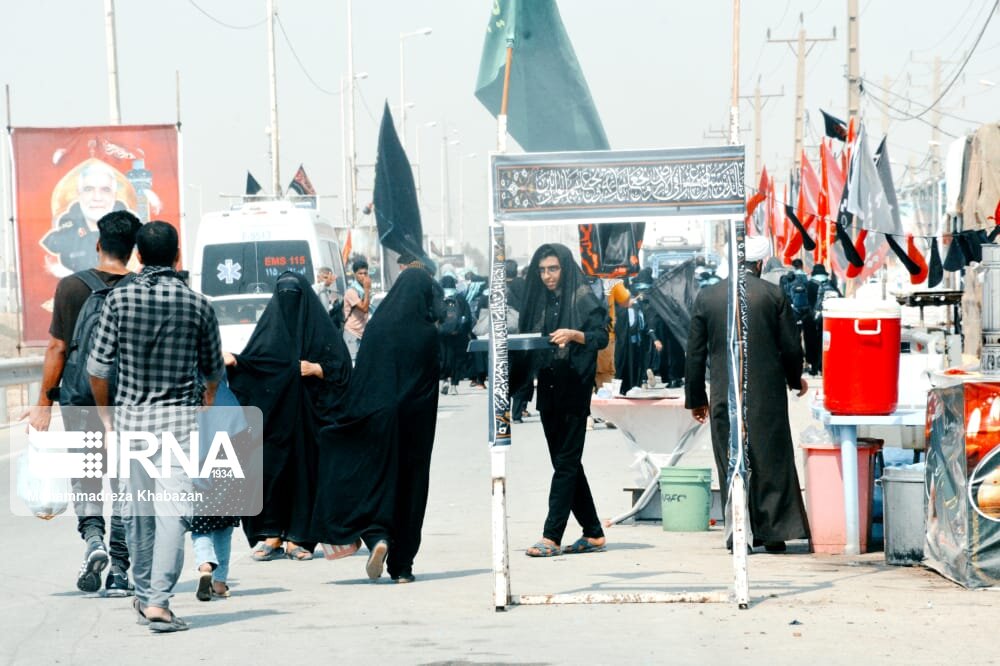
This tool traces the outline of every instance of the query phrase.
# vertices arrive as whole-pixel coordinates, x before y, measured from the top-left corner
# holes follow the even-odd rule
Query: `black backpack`
[[[444,301],[444,315],[441,321],[439,332],[444,335],[451,336],[458,335],[462,333],[467,324],[465,315],[464,317],[455,296],[449,296]]]
[[[810,310],[810,306],[808,294],[808,280],[805,276],[793,271],[791,271],[782,277],[780,282],[790,303],[793,313],[797,321],[807,316]]]
[[[131,281],[133,274],[128,274],[122,277],[114,287],[105,284],[92,269],[76,272],[73,276],[81,280],[92,291],[80,310],[67,351],[66,360],[59,388],[59,404],[70,406],[94,406],[94,399],[90,385],[90,377],[86,369],[87,361],[93,345],[92,337],[107,295],[115,288]],[[117,359],[109,376],[110,394],[113,398],[115,393],[117,373]]]
[[[821,316],[824,309],[824,301],[831,298],[838,298],[842,296],[839,291],[830,280],[819,282],[817,293],[816,302],[816,310],[817,316]]]

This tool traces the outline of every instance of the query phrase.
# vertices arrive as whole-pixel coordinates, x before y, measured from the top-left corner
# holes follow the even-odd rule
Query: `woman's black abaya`
[[[342,403],[333,423],[320,432],[319,484],[313,516],[313,532],[322,543],[351,544],[361,538],[371,547],[381,539],[389,540],[388,571],[394,577],[410,573],[419,545],[428,491],[430,462],[436,424],[439,364],[438,334],[435,322],[440,312],[440,293],[430,275],[420,268],[405,269],[366,326],[350,385],[349,397]]]
[[[351,361],[341,334],[337,332],[310,284],[301,276],[287,271],[278,280],[275,291],[243,352],[237,355],[237,365],[228,369],[230,387],[242,405],[258,407],[263,413],[263,504],[261,514],[243,518],[244,529],[251,545],[266,538],[282,538],[311,550],[318,540],[310,530],[316,487],[317,440],[320,428],[329,422],[334,409],[345,395],[351,372]],[[301,376],[302,360],[320,364],[323,378]]]

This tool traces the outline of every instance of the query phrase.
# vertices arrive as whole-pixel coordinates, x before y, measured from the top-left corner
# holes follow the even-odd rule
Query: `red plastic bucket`
[[[832,414],[847,415],[883,415],[892,413],[897,406],[900,356],[900,306],[889,301],[865,301],[844,298],[825,300],[823,307],[823,381],[824,405]]]

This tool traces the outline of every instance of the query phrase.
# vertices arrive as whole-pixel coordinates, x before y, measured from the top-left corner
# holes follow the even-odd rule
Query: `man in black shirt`
[[[80,311],[92,291],[76,273],[61,279],[56,288],[49,340],[44,359],[41,391],[37,404],[22,415],[36,430],[48,430],[53,402],[57,399],[58,388],[62,378],[69,348]],[[89,270],[109,286],[114,286],[129,272],[126,266],[134,248],[136,234],[141,224],[137,217],[126,211],[114,211],[98,220],[99,237],[96,246],[98,265]],[[85,557],[77,578],[77,589],[91,593],[100,590],[102,570],[109,564],[109,554],[104,543],[106,529],[103,501],[75,501],[79,533],[87,545]],[[109,596],[126,596],[132,593],[127,576],[129,559],[119,507],[113,507],[111,520],[110,551],[111,569],[105,582],[105,594]],[[64,415],[65,430],[101,430],[96,411],[92,411],[93,421],[87,419],[88,408],[75,407]],[[79,478],[72,481],[74,493],[100,493],[102,486],[101,478]],[[117,478],[112,483],[112,491],[116,492]]]
[[[581,553],[605,550],[605,537],[581,462],[590,407],[590,400],[597,364],[597,352],[608,344],[607,307],[597,298],[586,283],[582,272],[565,245],[545,244],[536,251],[528,270],[523,307],[519,320],[520,331],[538,332],[548,337],[552,349],[533,353],[532,366],[537,369],[538,387],[537,405],[554,470],[549,493],[548,512],[541,539],[525,552],[530,557],[545,557],[567,553]],[[582,527],[583,536],[571,545],[561,548],[561,542],[571,512]]]

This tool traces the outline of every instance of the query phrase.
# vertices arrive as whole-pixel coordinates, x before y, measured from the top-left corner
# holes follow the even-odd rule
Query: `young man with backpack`
[[[803,263],[801,259],[795,259],[792,263],[792,270],[783,275],[779,282],[791,306],[792,314],[799,332],[800,341],[804,343],[806,360],[811,364],[815,353],[810,353],[818,348],[818,339],[815,334],[815,324],[813,310],[810,303],[808,287],[809,281],[803,269]],[[816,374],[810,369],[810,374]]]
[[[132,213],[122,210],[109,213],[98,221],[99,237],[96,246],[98,261],[94,268],[75,273],[60,280],[55,292],[49,342],[44,356],[42,386],[38,402],[22,416],[37,430],[48,430],[53,402],[72,408],[63,413],[65,430],[99,431],[103,429],[89,390],[89,378],[85,366],[91,343],[90,334],[106,295],[131,273],[126,266],[134,248],[136,234],[142,223]],[[103,501],[75,501],[79,534],[86,544],[84,560],[77,577],[77,589],[89,593],[100,591],[101,574],[110,562],[111,567],[104,584],[104,596],[127,596],[133,593],[127,574],[130,565],[123,524],[119,506],[112,507],[108,548],[104,542],[106,531]],[[100,493],[102,478],[82,478],[71,481],[74,494]],[[112,479],[112,492],[117,492],[117,479]]]
[[[453,276],[447,275],[439,280],[444,293],[443,304],[443,315],[439,327],[440,334],[442,394],[447,395],[450,389],[453,394],[457,394],[458,384],[467,370],[467,348],[472,328],[472,317],[471,310],[465,298],[457,292],[457,282]]]
[[[814,375],[822,372],[822,352],[821,345],[823,326],[823,314],[824,302],[829,298],[840,298],[841,294],[825,268],[822,264],[814,264],[808,283],[808,292],[814,320],[813,329],[814,343],[810,355],[810,348],[807,344],[806,356],[810,366],[810,373]]]

